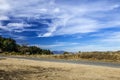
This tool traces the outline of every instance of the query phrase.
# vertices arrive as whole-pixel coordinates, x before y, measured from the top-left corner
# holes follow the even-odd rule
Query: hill
[[[6,52],[11,53],[9,52],[14,52],[18,54],[18,53],[21,54],[50,54],[48,55],[53,54],[50,50],[42,49],[36,46],[30,46],[17,44],[15,40],[11,38],[5,38],[1,36],[0,37],[0,52],[2,53]]]

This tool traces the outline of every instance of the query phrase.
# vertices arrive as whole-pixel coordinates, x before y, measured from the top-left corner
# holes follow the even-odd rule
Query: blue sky
[[[30,45],[34,45],[38,46],[42,48],[53,50],[75,51],[105,51],[120,50],[120,0],[26,0],[0,0],[0,35],[4,36],[5,37],[11,37],[15,39],[18,43],[27,43]]]

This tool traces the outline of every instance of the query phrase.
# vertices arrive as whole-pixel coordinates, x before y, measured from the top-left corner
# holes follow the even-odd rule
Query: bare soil
[[[120,80],[120,68],[101,67],[95,66],[85,65],[65,63],[50,62],[40,61],[27,60],[13,59],[9,58],[7,59],[0,59],[0,80]]]

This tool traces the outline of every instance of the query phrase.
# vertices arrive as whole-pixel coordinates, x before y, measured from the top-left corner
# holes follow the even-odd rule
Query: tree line
[[[1,36],[0,37],[0,52],[5,53],[3,52],[8,52],[8,53],[12,52],[16,52],[17,55],[17,53],[24,54],[47,54],[45,55],[53,54],[50,50],[42,49],[36,46],[30,46],[17,44],[15,40],[11,38],[5,38]]]

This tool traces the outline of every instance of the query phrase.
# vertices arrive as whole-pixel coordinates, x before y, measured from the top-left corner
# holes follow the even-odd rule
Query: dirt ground
[[[12,59],[8,58],[10,59],[0,59],[0,80],[120,80],[120,68],[101,67],[95,66],[75,64],[65,63],[48,62],[42,61],[25,60],[16,59]]]

